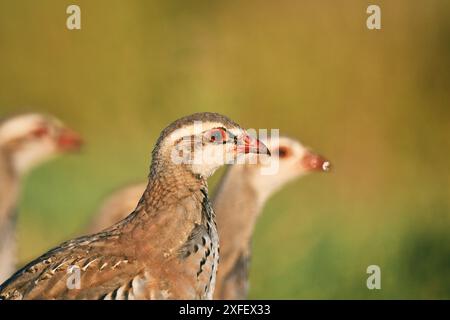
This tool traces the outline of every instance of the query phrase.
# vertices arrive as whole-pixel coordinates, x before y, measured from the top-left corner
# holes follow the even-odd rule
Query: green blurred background
[[[81,154],[62,157],[38,169],[27,178],[19,218],[20,255],[22,263],[82,231],[104,196],[120,185],[146,179],[152,146],[160,131],[175,118],[198,111],[222,112],[247,128],[278,128],[328,157],[334,165],[334,173],[311,175],[289,185],[270,200],[256,230],[251,275],[251,298],[450,298],[450,93],[450,5],[449,1],[243,1],[119,1],[1,0],[0,5],[0,117],[27,110],[53,113],[82,134],[87,142]],[[371,31],[365,27],[368,4],[379,4],[382,10],[382,31]],[[70,31],[65,28],[68,4],[81,6],[82,31]],[[380,265],[382,274],[381,290],[368,290],[366,268],[372,264]],[[219,177],[213,177],[212,187]]]

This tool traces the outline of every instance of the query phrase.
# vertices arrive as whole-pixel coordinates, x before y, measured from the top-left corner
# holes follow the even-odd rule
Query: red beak
[[[67,128],[65,128],[60,131],[57,142],[59,148],[63,151],[74,151],[79,150],[83,142],[79,134]]]
[[[307,151],[303,157],[301,161],[302,165],[306,170],[311,171],[329,171],[331,166],[331,163],[327,160],[321,156],[313,153],[309,151]]]
[[[264,143],[263,143],[259,140],[247,134],[244,134],[242,140],[238,145],[237,148],[238,152],[248,154],[248,153],[259,154],[271,155],[270,151]]]

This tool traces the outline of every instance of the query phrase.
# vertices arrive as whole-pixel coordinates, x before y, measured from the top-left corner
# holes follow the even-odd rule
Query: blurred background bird
[[[26,111],[28,106],[70,121],[88,142],[81,156],[60,158],[31,172],[23,189],[18,228],[20,262],[24,263],[73,235],[83,232],[102,200],[118,186],[146,180],[149,151],[164,125],[183,115],[204,110],[222,112],[248,128],[277,128],[325,153],[336,168],[331,175],[310,175],[291,183],[268,200],[254,232],[249,298],[266,299],[325,299],[450,298],[450,169],[450,107],[450,58],[450,2],[446,0],[414,1],[376,1],[382,12],[381,30],[369,30],[366,26],[368,4],[359,0],[285,1],[196,2],[79,0],[82,30],[67,30],[65,22],[66,6],[51,0],[34,1],[0,1],[0,116]],[[367,267],[373,264],[380,266],[382,273],[382,290],[369,290],[366,285]],[[216,174],[209,181],[212,189],[220,175]]]
[[[130,184],[122,188],[116,190],[105,198],[98,211],[94,212],[93,217],[87,228],[88,231],[93,233],[98,232],[108,227],[121,220],[134,210],[140,198],[145,190],[147,183],[143,181],[142,183]]]
[[[72,151],[78,150],[81,144],[80,136],[63,124],[60,120],[48,115],[32,113],[17,115],[0,121],[0,282],[4,281],[15,270],[17,261],[16,242],[16,223],[21,184],[26,173],[43,163],[60,154]],[[47,201],[52,201],[49,194]]]
[[[304,147],[300,142],[288,137],[282,137],[274,143],[263,140],[270,149],[273,156],[269,158],[265,157],[259,160],[257,164],[234,165],[229,168],[221,179],[213,198],[213,206],[216,214],[219,234],[221,253],[221,260],[218,270],[214,299],[246,299],[248,294],[248,276],[251,251],[251,240],[256,222],[268,198],[288,182],[308,173],[318,171],[329,171],[330,164],[327,160]],[[92,232],[98,232],[121,220],[134,210],[137,202],[142,195],[146,187],[146,183],[138,183],[116,191],[106,199],[98,212],[94,215],[94,219],[89,228]],[[261,170],[273,166],[274,171],[270,174],[263,174]]]
[[[246,299],[248,295],[249,283],[248,279],[250,266],[252,237],[256,223],[268,198],[290,181],[311,172],[329,171],[330,162],[309,150],[296,140],[286,137],[280,137],[280,139],[264,141],[272,153],[274,157],[259,159],[258,164],[235,165],[230,167],[220,182],[216,193],[213,199],[213,204],[217,217],[217,223],[220,237],[221,259],[217,276],[217,282],[214,299]],[[273,168],[272,172],[264,172],[264,169]],[[281,241],[279,250],[282,250],[283,246]]]

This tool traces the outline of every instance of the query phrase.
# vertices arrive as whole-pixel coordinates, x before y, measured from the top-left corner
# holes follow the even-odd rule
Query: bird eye
[[[49,131],[48,132],[48,128],[44,127],[39,127],[31,132],[31,133],[34,137],[41,138],[47,135]]]
[[[285,158],[289,156],[290,154],[290,150],[286,147],[285,147],[282,146],[278,148],[278,154],[279,158]]]
[[[214,143],[225,143],[227,135],[226,131],[225,130],[221,128],[217,128],[210,131],[209,140]]]

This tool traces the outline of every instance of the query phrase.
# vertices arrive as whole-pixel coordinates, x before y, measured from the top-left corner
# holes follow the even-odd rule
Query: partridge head
[[[235,123],[223,116],[212,113],[204,113],[202,114],[196,114],[182,119],[176,122],[164,130],[158,140],[155,148],[153,152],[153,161],[151,174],[155,174],[159,170],[165,169],[167,166],[180,165],[179,168],[183,168],[200,177],[206,178],[213,174],[220,166],[234,163],[238,158],[248,153],[270,155],[268,148],[262,143],[248,134]]]

